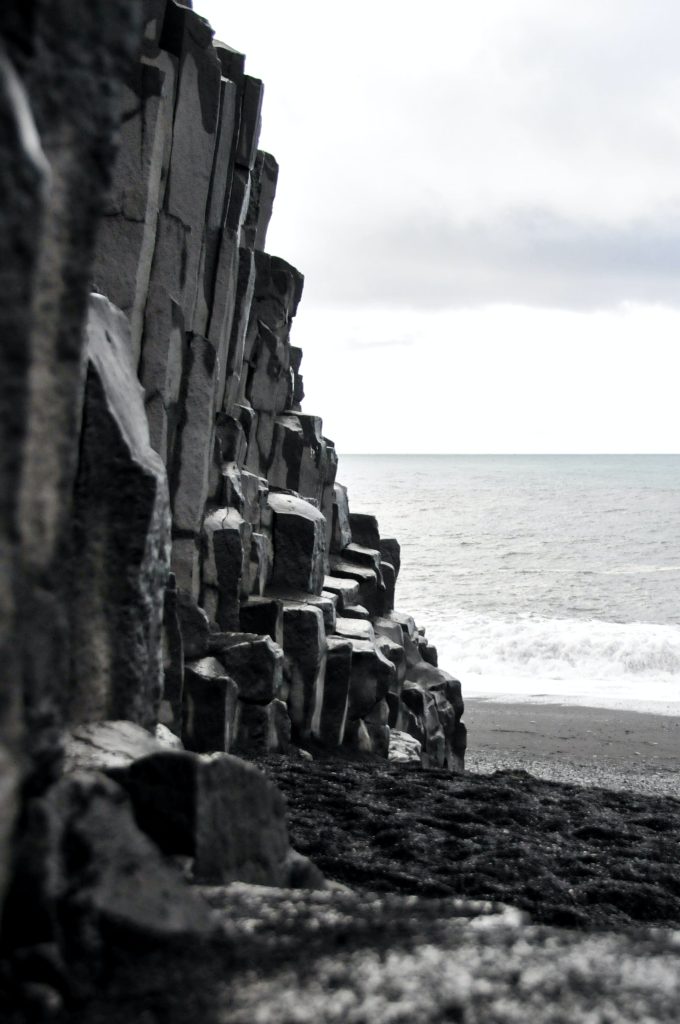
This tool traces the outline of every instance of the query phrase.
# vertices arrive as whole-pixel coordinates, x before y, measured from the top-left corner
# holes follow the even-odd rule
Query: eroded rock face
[[[227,752],[231,750],[234,739],[236,714],[239,691],[237,683],[227,672],[223,664],[214,657],[206,657],[196,662],[188,663],[185,670],[182,718],[182,739],[187,749],[201,753],[208,753],[218,751]]]
[[[20,4],[9,0],[0,13],[0,259],[2,269],[0,384],[0,653],[8,682],[0,699],[0,759],[4,768],[0,803],[0,901],[2,897],[19,780],[25,769],[40,787],[52,775],[58,755],[60,704],[69,686],[66,567],[74,475],[77,464],[82,387],[83,326],[87,304],[94,233],[115,150],[114,131],[118,124],[124,75],[138,42],[138,6],[130,0],[69,4]]]
[[[324,581],[325,539],[325,522],[321,512],[309,502],[291,495],[271,493],[268,502],[274,516],[273,532],[274,546],[274,563],[272,579],[272,585],[302,590],[314,594],[320,594]]]
[[[96,772],[76,771],[53,785],[43,797],[31,799],[26,808],[26,821],[19,845],[18,865],[6,905],[5,931],[17,953],[32,947],[52,952],[53,969],[47,980],[52,1002],[61,1005],[62,993],[70,999],[89,997],[110,974],[113,961],[121,971],[125,962],[158,951],[173,943],[199,944],[209,936],[212,927],[206,908],[154,842],[138,828],[126,792],[112,780]]]
[[[165,853],[193,857],[192,873],[195,880],[211,884],[224,884],[236,880],[265,885],[290,885],[293,872],[299,872],[298,860],[291,849],[288,836],[285,799],[275,785],[256,767],[226,753],[203,757],[187,752],[168,751],[143,758],[116,774],[116,779],[130,796],[138,824]],[[308,878],[323,888],[323,877],[310,866]]]
[[[149,727],[157,723],[163,683],[161,637],[165,591],[169,565],[170,514],[164,465],[151,447],[141,390],[132,365],[127,320],[102,296],[92,296],[88,322],[87,369],[79,461],[74,494],[74,556],[70,599],[72,684],[67,714],[71,722],[116,718],[128,719]]]
[[[304,280],[297,268],[264,250],[278,174],[275,158],[258,150],[263,84],[245,73],[244,56],[215,41],[210,26],[188,3],[166,0],[18,4],[8,0],[0,12],[8,52],[0,48],[0,265],[3,278],[0,318],[6,343],[0,356],[0,560],[0,654],[12,685],[0,689],[0,901],[19,802],[21,754],[28,771],[27,797],[39,799],[57,775],[64,742],[68,775],[34,810],[47,823],[48,847],[73,841],[102,863],[102,879],[72,878],[86,893],[88,927],[102,933],[110,926],[108,899],[120,889],[124,928],[134,927],[134,911],[123,883],[125,843],[132,850],[131,878],[154,870],[154,854],[130,832],[128,805],[106,779],[77,776],[82,767],[107,772],[125,784],[152,839],[172,856],[192,858],[195,877],[219,884],[236,877],[276,884],[319,883],[312,867],[289,851],[279,799],[226,753],[315,755],[339,750],[387,760],[392,728],[403,729],[422,743],[424,763],[462,769],[465,740],[459,683],[437,667],[436,652],[410,617],[392,611],[401,555],[396,540],[381,538],[375,516],[350,512],[347,490],[335,482],[338,456],[319,416],[302,411],[301,351],[290,340]],[[88,834],[107,808],[122,840]],[[137,922],[144,932],[159,891],[153,888]],[[48,874],[56,862],[52,851],[36,870]]]

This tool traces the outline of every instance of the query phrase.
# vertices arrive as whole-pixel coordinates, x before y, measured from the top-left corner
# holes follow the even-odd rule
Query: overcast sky
[[[680,4],[675,0],[499,0],[344,1],[269,0],[231,5],[220,0],[194,0],[195,10],[209,18],[219,38],[247,54],[247,70],[266,82],[261,147],[273,153],[282,167],[267,249],[296,265],[306,276],[305,292],[292,339],[304,348],[305,411],[322,414],[326,432],[343,452],[680,452]]]

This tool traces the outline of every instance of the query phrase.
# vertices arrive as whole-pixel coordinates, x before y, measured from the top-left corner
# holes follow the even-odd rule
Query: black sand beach
[[[466,700],[465,718],[470,736],[466,765],[470,772],[490,772],[503,768],[521,768],[540,778],[671,796],[680,796],[680,717],[613,709],[590,708],[576,705],[509,703],[477,698]]]
[[[336,760],[296,761],[274,756],[258,761],[284,791],[289,805],[292,840],[297,849],[314,859],[329,878],[361,891],[500,901],[522,909],[536,922],[578,928],[618,928],[641,924],[680,927],[680,876],[676,867],[680,841],[680,719],[664,716],[559,705],[508,704],[473,699],[466,706],[470,743],[467,773],[453,776],[442,770],[422,770],[419,765]]]

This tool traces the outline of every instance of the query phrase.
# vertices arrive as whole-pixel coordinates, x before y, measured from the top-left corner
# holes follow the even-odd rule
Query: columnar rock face
[[[355,748],[387,756],[390,726],[410,732],[421,742],[423,763],[462,768],[462,700],[410,618],[393,612],[400,557],[398,541],[382,536],[375,516],[350,511],[347,490],[336,479],[339,459],[319,417],[302,412],[301,351],[290,343],[304,282],[302,274],[277,254],[266,252],[266,238],[279,170],[273,155],[258,150],[263,85],[246,74],[244,57],[211,37],[210,28],[196,13],[171,1],[154,7],[141,62],[128,80],[126,102],[136,98],[113,172],[114,184],[96,258],[96,282],[132,319],[132,348],[146,396],[152,443],[167,468],[172,512],[172,567],[183,657],[165,634],[165,670],[174,691],[169,706],[184,709],[163,719],[194,749],[206,750],[206,729],[220,750],[285,749],[291,743],[311,749]],[[201,692],[214,710],[214,729],[199,707]],[[129,242],[124,257],[114,240],[126,231]],[[196,634],[204,613],[203,640]]]
[[[299,270],[265,248],[279,170],[274,157],[258,148],[264,85],[245,73],[243,56],[215,40],[208,22],[178,0],[38,0],[33,5],[7,0],[0,12],[0,194],[0,326],[0,661],[10,682],[0,688],[0,900],[7,877],[21,785],[28,801],[22,821],[33,821],[23,848],[40,841],[39,815],[55,817],[45,842],[62,842],[79,799],[105,818],[107,805],[132,829],[124,794],[108,780],[73,781],[50,795],[65,744],[87,744],[100,723],[108,738],[159,732],[190,752],[144,756],[144,741],[119,779],[141,815],[147,783],[168,795],[180,775],[185,811],[193,830],[188,849],[171,845],[168,852],[196,857],[196,876],[219,881],[241,877],[282,883],[291,871],[281,809],[257,782],[225,756],[301,748],[388,757],[391,727],[412,735],[424,764],[462,768],[465,741],[460,690],[410,617],[393,611],[400,545],[381,535],[375,516],[350,512],[347,490],[336,480],[338,458],[318,416],[302,412],[301,352],[290,339],[305,280]],[[233,832],[270,834],[276,869],[241,868]],[[109,833],[88,843],[105,860]],[[217,792],[228,776],[237,791]],[[140,843],[139,861],[154,861]]]
[[[57,736],[60,704],[69,687],[67,565],[73,485],[78,455],[83,385],[84,322],[95,232],[114,153],[113,133],[119,122],[123,83],[139,39],[138,4],[130,0],[27,4],[7,1],[0,11],[0,317],[2,340],[0,353],[0,661],[5,674],[0,695],[0,899],[3,891],[20,768],[39,786],[49,778],[58,754]]]

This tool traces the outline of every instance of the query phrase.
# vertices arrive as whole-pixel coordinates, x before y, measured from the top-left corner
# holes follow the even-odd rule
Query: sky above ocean
[[[247,70],[266,81],[261,146],[275,154],[282,167],[267,249],[297,265],[306,276],[305,295],[294,329],[294,342],[303,347],[307,411],[319,413],[341,451],[613,451],[680,451],[680,420],[675,411],[675,383],[680,377],[680,65],[677,59],[680,7],[674,0],[507,0],[394,2],[349,0],[340,7],[307,0],[230,5],[213,0],[196,0],[195,8],[211,20],[219,37],[248,54]]]

